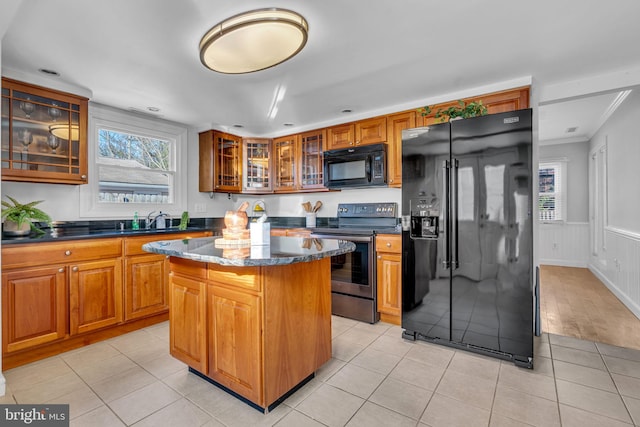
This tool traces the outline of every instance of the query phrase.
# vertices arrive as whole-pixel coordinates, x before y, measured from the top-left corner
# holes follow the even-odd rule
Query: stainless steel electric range
[[[332,297],[332,313],[341,316],[371,323],[378,322],[375,251],[375,234],[396,232],[397,218],[397,203],[347,203],[338,205],[336,227],[314,228],[311,237],[326,238],[335,238],[352,242],[356,245],[355,251],[347,254],[331,257]]]

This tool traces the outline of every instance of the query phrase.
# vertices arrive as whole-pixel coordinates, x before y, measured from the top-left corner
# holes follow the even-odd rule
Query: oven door
[[[356,245],[356,249],[352,252],[331,257],[331,270],[332,292],[363,298],[374,299],[376,294],[375,277],[374,239],[373,236],[351,236],[313,233],[311,237],[346,240],[352,242]]]

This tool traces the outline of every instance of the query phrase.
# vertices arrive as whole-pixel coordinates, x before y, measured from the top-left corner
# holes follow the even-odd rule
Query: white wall
[[[604,250],[600,251],[600,258],[591,257],[589,267],[621,300],[630,309],[640,318],[640,198],[638,188],[640,177],[640,132],[638,132],[638,117],[640,117],[640,89],[635,89],[590,141],[591,150],[607,143],[607,201],[606,205],[608,222],[605,227]]]

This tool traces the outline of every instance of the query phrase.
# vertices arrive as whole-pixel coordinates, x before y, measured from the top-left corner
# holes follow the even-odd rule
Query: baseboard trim
[[[588,263],[584,261],[567,260],[549,259],[543,259],[539,260],[539,265],[563,266],[570,267],[584,268],[588,268]]]
[[[589,269],[598,279],[602,281],[607,288],[633,313],[639,320],[640,318],[640,306],[636,304],[631,300],[627,296],[599,270],[595,264],[589,263]]]

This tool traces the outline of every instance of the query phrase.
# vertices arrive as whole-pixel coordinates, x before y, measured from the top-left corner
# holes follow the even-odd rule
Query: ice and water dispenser
[[[437,198],[434,197],[430,198],[410,199],[410,237],[418,239],[437,239],[439,234],[439,224],[440,204]]]

